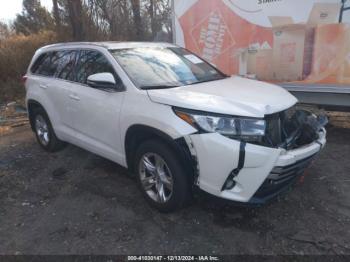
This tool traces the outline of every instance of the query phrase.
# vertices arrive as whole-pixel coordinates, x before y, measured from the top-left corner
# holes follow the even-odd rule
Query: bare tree
[[[0,21],[0,40],[3,39],[7,38],[10,34],[10,30],[7,24]]]
[[[17,32],[24,32],[28,34],[42,30],[54,30],[61,41],[68,41],[73,40],[77,41],[86,40],[118,40],[116,41],[166,39],[171,29],[170,16],[170,0],[52,0],[53,7],[52,14],[48,13],[48,19],[52,20],[48,23],[42,23],[41,20],[37,24],[46,26],[37,26],[31,22],[34,18],[45,17],[44,13],[37,15],[32,9],[38,5],[39,0],[24,0],[25,11],[22,16],[17,19],[15,24]]]
[[[137,40],[141,40],[143,35],[142,34],[141,14],[140,9],[140,0],[131,0],[133,14],[134,26],[135,26],[136,38]]]
[[[72,33],[73,39],[79,41],[84,40],[85,36],[84,30],[83,19],[83,8],[81,0],[67,0],[67,5],[70,23],[72,28]]]
[[[61,29],[61,21],[59,12],[58,1],[56,0],[52,0],[53,8],[53,15],[54,17],[57,30],[60,31]]]
[[[156,12],[154,2],[153,0],[150,0],[149,11],[150,20],[151,28],[151,32],[152,38],[153,40],[156,35],[157,31],[156,24]]]

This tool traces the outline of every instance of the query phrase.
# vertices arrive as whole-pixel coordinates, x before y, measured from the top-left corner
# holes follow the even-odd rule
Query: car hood
[[[203,111],[240,116],[255,117],[259,117],[281,111],[294,105],[298,100],[287,91],[280,87],[272,84],[248,79],[236,76],[233,76],[225,79],[172,88],[147,90],[150,99],[154,102],[165,104],[178,107]]]

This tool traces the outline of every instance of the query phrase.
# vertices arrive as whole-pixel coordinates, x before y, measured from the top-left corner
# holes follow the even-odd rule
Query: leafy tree
[[[3,39],[7,38],[10,34],[10,30],[7,24],[0,21],[0,40]]]
[[[42,6],[39,0],[23,0],[23,9],[21,13],[17,15],[15,20],[13,24],[16,33],[20,34],[29,35],[33,33],[37,33],[40,31],[50,29],[50,30],[54,28],[54,21],[50,13],[47,9]]]

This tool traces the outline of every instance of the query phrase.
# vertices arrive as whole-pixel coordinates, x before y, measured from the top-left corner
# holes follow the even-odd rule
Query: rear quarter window
[[[39,75],[52,77],[55,74],[57,66],[58,58],[57,52],[53,51],[55,52],[48,52],[40,55],[36,60],[33,65],[31,69],[31,73]]]
[[[30,70],[32,74],[37,74],[39,70],[39,68],[42,64],[47,56],[47,53],[43,53],[45,54],[41,54],[35,61],[32,66]]]

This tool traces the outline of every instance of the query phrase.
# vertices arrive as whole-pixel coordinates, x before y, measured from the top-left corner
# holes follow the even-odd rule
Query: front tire
[[[42,148],[49,152],[55,152],[60,150],[63,149],[66,144],[62,141],[58,139],[52,127],[52,125],[47,114],[44,109],[40,108],[38,108],[34,110],[33,115],[33,126],[36,137],[39,144]]]
[[[167,144],[157,140],[149,140],[140,145],[136,153],[135,170],[137,174],[137,178],[138,184],[143,193],[144,196],[149,203],[160,211],[163,212],[170,212],[179,209],[188,203],[191,195],[189,177],[177,155],[174,152]]]

